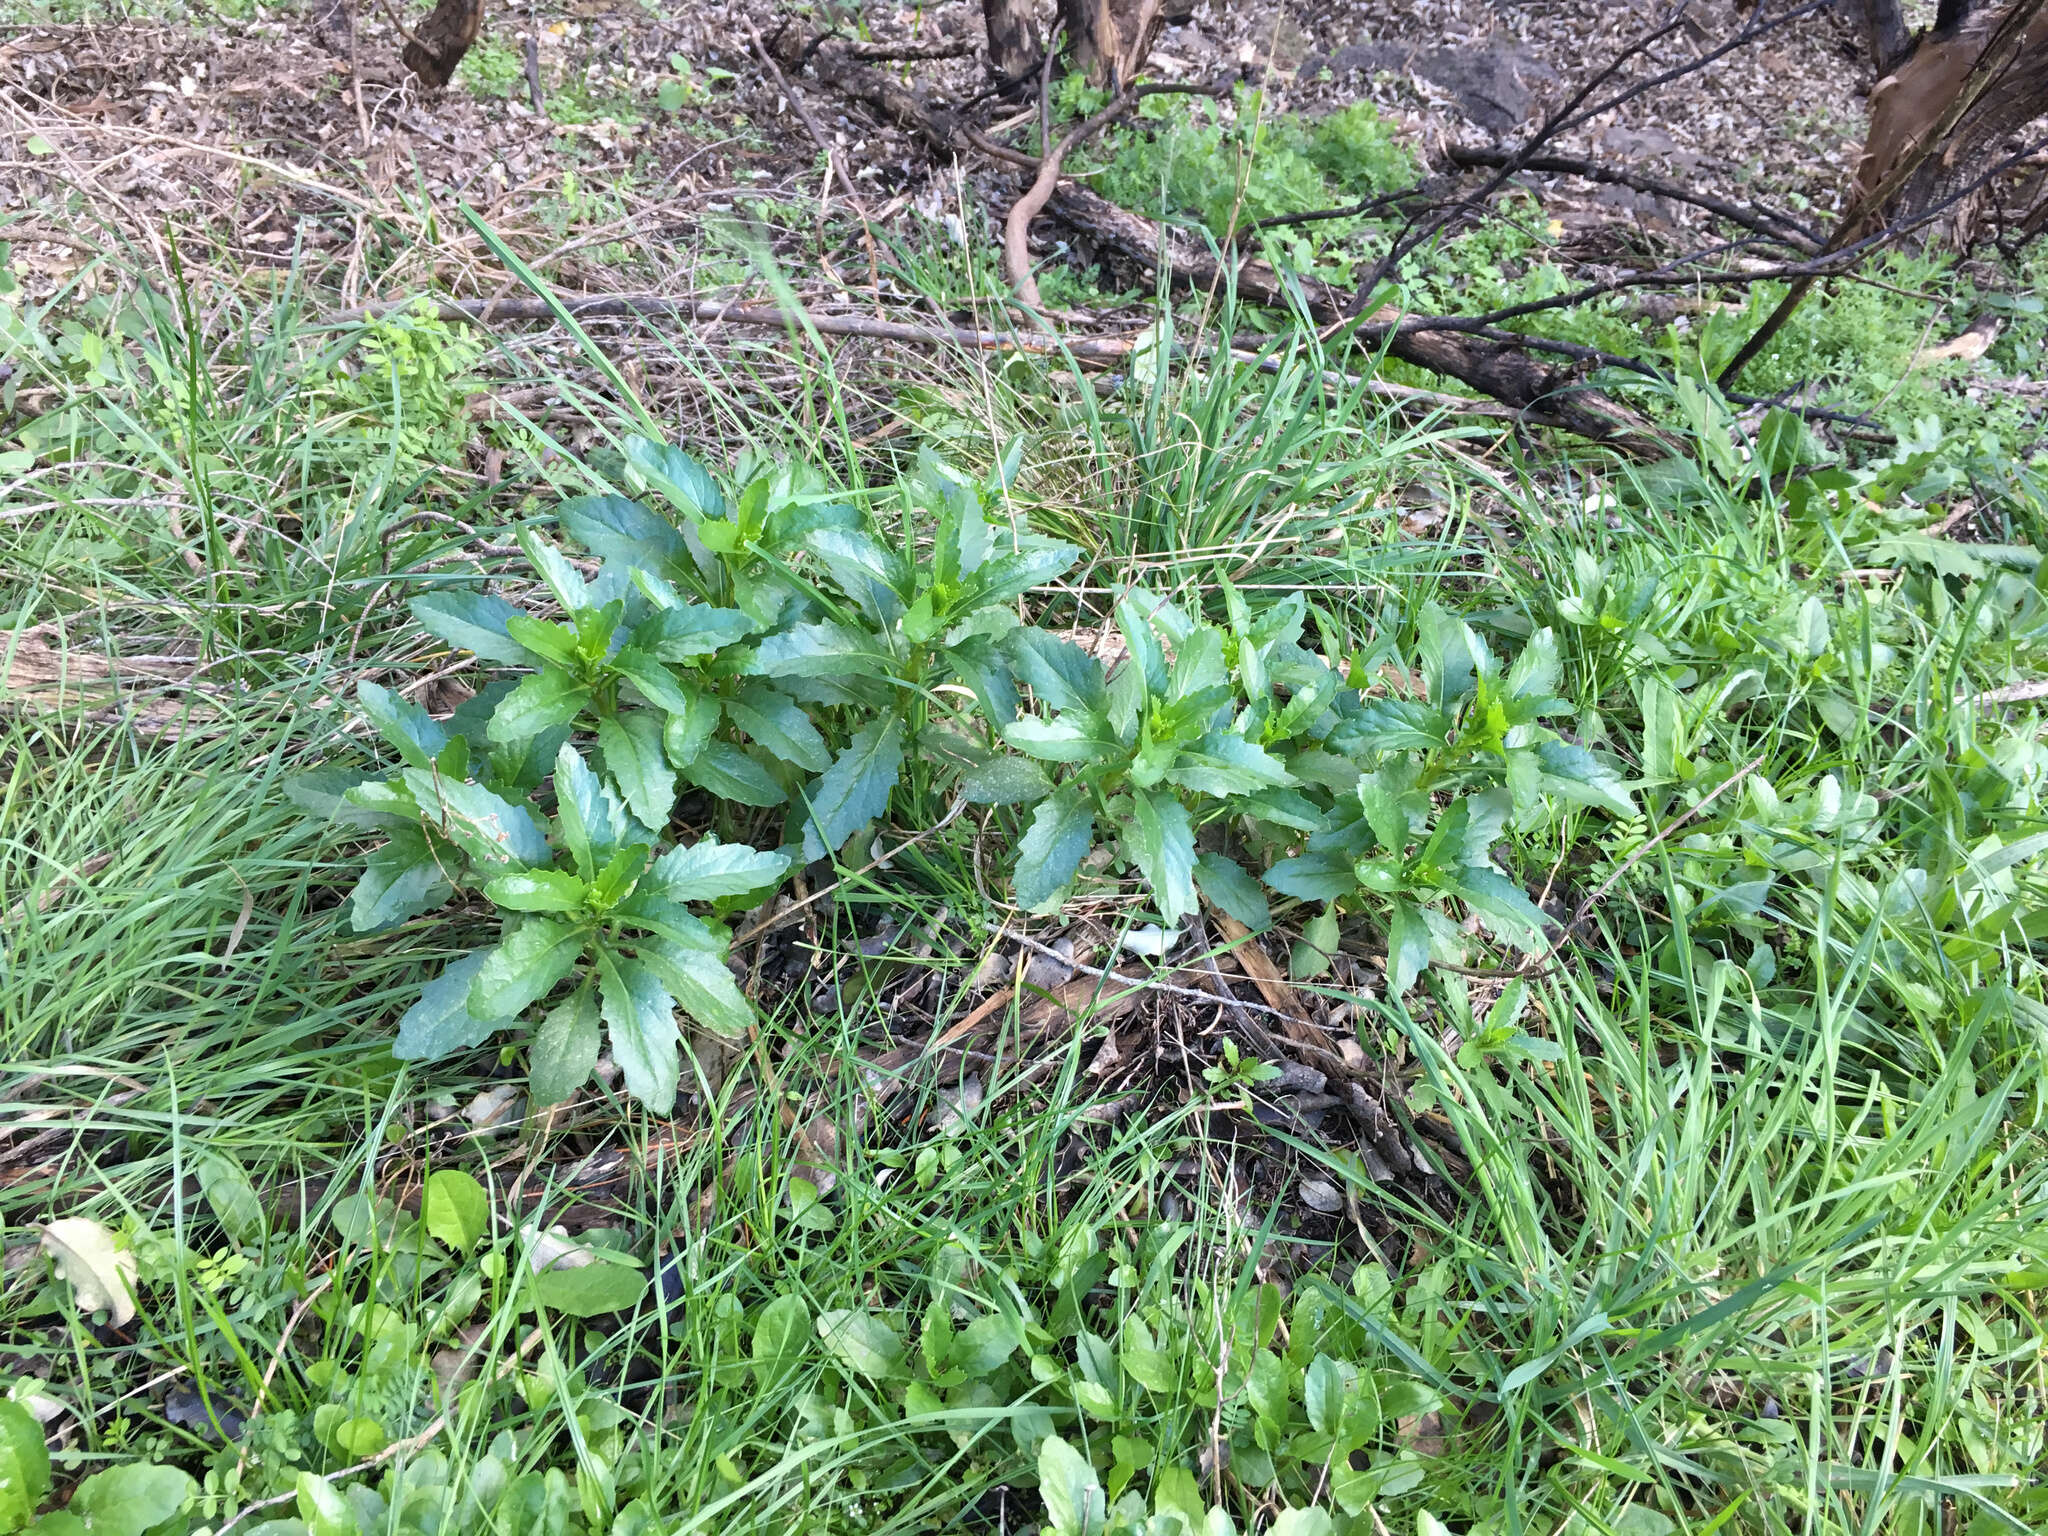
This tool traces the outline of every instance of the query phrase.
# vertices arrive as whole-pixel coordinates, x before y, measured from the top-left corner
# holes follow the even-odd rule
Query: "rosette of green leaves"
[[[1073,546],[992,525],[984,508],[996,488],[972,483],[927,455],[904,488],[906,520],[921,510],[930,516],[934,530],[928,557],[920,561],[869,523],[816,527],[804,536],[804,549],[830,579],[829,610],[817,619],[794,623],[758,642],[749,671],[812,701],[845,703],[862,724],[805,792],[804,855],[811,860],[836,851],[862,826],[881,813],[901,776],[907,743],[920,737],[942,685],[963,683],[993,726],[1015,718],[1020,700],[1001,637],[1021,629],[1013,604],[1022,594],[1063,574],[1080,556]]]
[[[1390,983],[1399,996],[1430,964],[1432,929],[1452,930],[1430,904],[1455,898],[1508,940],[1529,948],[1539,942],[1545,916],[1494,860],[1494,850],[1511,819],[1524,826],[1542,819],[1545,795],[1631,817],[1636,807],[1616,770],[1541,722],[1572,707],[1554,694],[1560,668],[1553,634],[1539,631],[1505,674],[1473,628],[1432,605],[1421,616],[1419,655],[1425,699],[1377,698],[1347,711],[1325,740],[1328,748],[1360,764],[1358,779],[1308,835],[1305,850],[1268,870],[1266,884],[1287,895],[1341,909],[1387,908]]]
[[[720,1034],[743,1034],[753,1021],[753,1011],[724,963],[730,935],[689,911],[687,904],[749,898],[774,888],[789,868],[787,855],[708,840],[656,856],[655,838],[569,744],[562,745],[553,766],[557,813],[547,830],[527,808],[505,805],[505,823],[519,830],[481,860],[474,846],[464,848],[485,874],[482,893],[504,914],[500,941],[452,962],[401,1021],[395,1054],[404,1059],[432,1059],[481,1043],[566,987],[568,993],[544,1016],[530,1049],[534,1102],[557,1103],[586,1082],[606,1034],[629,1093],[658,1114],[672,1108],[678,1080],[676,1010]]]
[[[1016,672],[1050,713],[1019,718],[1003,728],[1004,739],[1032,762],[992,763],[969,774],[962,788],[970,799],[1037,803],[1020,844],[1014,878],[1018,904],[1038,913],[1056,910],[1101,832],[1145,879],[1162,922],[1175,926],[1196,909],[1199,888],[1223,909],[1255,928],[1268,920],[1257,886],[1234,860],[1196,848],[1200,824],[1233,811],[1266,816],[1300,781],[1290,768],[1286,748],[1326,706],[1310,695],[1297,710],[1266,686],[1263,666],[1284,648],[1288,619],[1257,638],[1195,621],[1171,604],[1134,590],[1120,599],[1114,614],[1128,653],[1112,674],[1080,647],[1040,630],[1018,630],[1008,642]],[[1296,796],[1300,807],[1314,815],[1315,802]]]

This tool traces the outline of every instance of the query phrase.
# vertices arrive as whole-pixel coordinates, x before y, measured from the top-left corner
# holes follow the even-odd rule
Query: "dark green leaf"
[[[959,780],[959,793],[971,804],[1029,803],[1037,801],[1052,793],[1053,785],[1045,771],[1029,760],[1005,756],[994,758],[968,769]]]
[[[1146,693],[1155,698],[1164,698],[1169,691],[1170,673],[1163,646],[1145,616],[1146,606],[1128,595],[1117,603],[1115,610],[1116,621],[1125,638],[1129,653],[1125,668],[1134,668],[1143,679]]]
[[[788,631],[765,638],[757,648],[755,670],[762,676],[857,677],[887,678],[893,675],[896,661],[883,640],[867,631],[829,621],[794,625]]]
[[[592,690],[579,684],[571,674],[551,664],[525,679],[500,703],[491,720],[488,733],[492,742],[511,746],[531,739],[545,730],[571,722],[591,703]]]
[[[552,544],[530,527],[523,527],[516,531],[515,538],[538,574],[566,613],[574,616],[594,607],[587,583],[573,564]]]
[[[1281,861],[1268,870],[1264,878],[1267,886],[1283,894],[1305,901],[1328,903],[1351,893],[1356,889],[1356,880],[1349,862],[1333,855],[1310,852]]]
[[[635,630],[632,643],[665,662],[677,662],[715,653],[746,638],[756,628],[753,620],[738,610],[685,604],[657,612]]]
[[[530,913],[567,913],[580,909],[589,893],[585,882],[571,875],[551,868],[509,872],[494,878],[483,888],[487,898],[502,909]]]
[[[640,960],[666,986],[680,1008],[699,1024],[727,1037],[743,1036],[756,1020],[753,1010],[724,962],[722,944],[715,953],[658,940],[639,944]]]
[[[609,664],[611,670],[628,681],[647,702],[670,714],[688,712],[693,705],[694,691],[679,681],[666,665],[647,652],[630,645],[618,651]]]
[[[478,1045],[512,1021],[508,1015],[472,1015],[468,1006],[472,988],[483,963],[495,950],[482,950],[463,956],[447,966],[439,977],[425,986],[418,1001],[402,1016],[392,1054],[400,1060],[435,1060]]]
[[[509,1020],[546,994],[576,966],[586,947],[588,932],[581,927],[543,917],[529,917],[511,927],[498,946],[485,951],[470,988],[467,1005],[470,1012],[480,1018]]]
[[[478,863],[546,866],[552,859],[543,830],[526,806],[512,804],[479,784],[443,778],[426,770],[407,768],[402,776],[426,818]]]
[[[587,1082],[599,1059],[601,1042],[599,1008],[593,989],[585,984],[546,1016],[529,1051],[530,1098],[537,1108],[564,1102]]]
[[[1019,680],[1030,687],[1039,700],[1056,710],[1084,710],[1099,714],[1107,705],[1107,683],[1101,663],[1077,646],[1037,628],[1026,628],[1015,631],[1006,644]]]
[[[1263,931],[1271,925],[1269,905],[1257,883],[1233,860],[1215,851],[1205,851],[1195,862],[1194,879],[1203,896],[1216,908],[1253,932]]]
[[[574,669],[582,659],[577,630],[569,625],[536,619],[522,614],[507,620],[507,628],[512,638],[527,649],[533,656],[561,667]]]
[[[1082,860],[1093,845],[1094,815],[1092,796],[1082,786],[1068,785],[1038,804],[1031,825],[1020,842],[1015,875],[1015,896],[1019,905],[1032,912],[1047,912],[1057,907]]]
[[[627,835],[622,805],[572,747],[565,743],[556,756],[554,774],[557,814],[564,845],[585,881],[594,878],[598,868],[615,853]]]
[[[683,774],[688,780],[720,798],[751,806],[764,807],[779,804],[787,799],[787,793],[763,765],[739,746],[728,742],[710,741],[687,767]]]
[[[738,698],[725,701],[725,715],[752,739],[782,759],[812,773],[823,772],[832,760],[828,747],[804,711],[793,699],[764,683],[752,682],[743,687]]]
[[[902,602],[910,596],[910,569],[907,561],[864,530],[825,527],[807,535],[805,546],[823,560],[842,589],[873,613],[893,619]]]
[[[704,751],[719,723],[722,708],[716,697],[697,688],[685,688],[688,709],[670,714],[664,726],[663,737],[664,751],[671,765],[679,769],[688,769]]]
[[[1176,928],[1197,909],[1197,899],[1193,879],[1195,852],[1192,824],[1185,806],[1170,792],[1159,790],[1135,790],[1132,795],[1132,820],[1123,832],[1124,848],[1146,879],[1153,904],[1166,928]]]
[[[1454,727],[1444,709],[1416,701],[1384,698],[1369,700],[1359,712],[1342,721],[1332,733],[1329,744],[1333,750],[1349,755],[1367,751],[1441,751]]]
[[[619,1065],[627,1091],[653,1114],[666,1115],[672,1110],[679,1080],[678,1035],[672,999],[650,968],[599,945],[595,953],[601,1011],[608,1032],[614,1061]]]
[[[450,877],[424,835],[415,828],[395,829],[389,842],[369,856],[351,896],[351,927],[357,932],[378,932],[445,903],[453,891]]]
[[[677,847],[658,859],[649,878],[667,900],[678,902],[705,902],[763,891],[779,883],[790,867],[790,858],[781,852],[757,850],[745,844],[724,844],[709,835],[689,847]]]
[[[1548,919],[1517,884],[1490,867],[1467,866],[1438,876],[1438,883],[1486,917],[1491,925],[1507,928],[1510,937],[1526,941],[1535,939]]]
[[[1080,558],[1081,550],[1068,544],[1051,544],[1043,547],[1005,554],[989,559],[963,581],[963,598],[953,606],[955,612],[965,612],[977,607],[1009,601],[1036,587],[1053,580],[1071,568]]]
[[[556,510],[563,531],[601,559],[660,570],[666,568],[687,568],[690,562],[686,544],[679,530],[638,502],[619,496],[593,495],[565,499]]]
[[[1389,997],[1399,998],[1409,990],[1431,961],[1431,943],[1427,922],[1421,910],[1412,902],[1397,899],[1393,904],[1389,925],[1387,970]]]
[[[423,594],[412,598],[407,604],[416,621],[431,634],[460,649],[470,651],[482,659],[506,665],[530,665],[536,659],[508,633],[507,622],[521,611],[502,598],[473,592],[450,590]]]
[[[1621,818],[1637,815],[1637,808],[1618,771],[1581,746],[1558,740],[1544,740],[1533,748],[1541,766],[1543,786],[1566,798],[1608,810]]]
[[[597,734],[607,772],[618,785],[635,817],[657,832],[666,827],[676,803],[675,774],[664,752],[662,721],[650,713],[635,711],[600,718]]]
[[[366,717],[409,766],[427,768],[449,743],[447,731],[419,706],[372,682],[364,681],[358,684],[359,703]]]
[[[627,461],[651,486],[690,517],[719,519],[729,516],[729,503],[709,473],[690,455],[677,448],[638,437],[629,437],[624,444]]]
[[[857,829],[886,810],[889,794],[898,781],[903,755],[903,723],[894,716],[858,731],[841,754],[810,788],[808,817],[805,829],[804,856],[808,862],[837,851]]]
[[[1262,789],[1288,787],[1297,782],[1282,762],[1260,746],[1226,730],[1205,734],[1191,747],[1180,750],[1165,774],[1169,780],[1200,793],[1223,797],[1254,793]]]
[[[680,905],[659,894],[650,884],[638,890],[616,910],[616,915],[635,926],[649,930],[671,945],[722,957],[726,951],[726,940],[720,933]]]
[[[1108,756],[1117,750],[1117,744],[1100,718],[1081,710],[1072,710],[1052,720],[1044,720],[1034,716],[1026,716],[999,726],[1003,738],[1021,752],[1044,761],[1075,763],[1094,761]]]

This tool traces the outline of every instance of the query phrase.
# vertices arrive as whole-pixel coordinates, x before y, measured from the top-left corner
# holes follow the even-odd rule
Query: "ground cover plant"
[[[1906,255],[1804,305],[1747,385],[1840,384],[1846,420],[1730,396],[1714,375],[1779,289],[1734,308],[1639,312],[1624,295],[1540,321],[1557,338],[1669,363],[1628,398],[1669,440],[1638,454],[1537,431],[1296,313],[1073,260],[1061,302],[1137,294],[1123,350],[992,349],[981,338],[1002,268],[965,201],[817,208],[833,157],[803,130],[784,179],[724,166],[687,277],[802,313],[779,330],[562,307],[597,277],[672,293],[680,197],[558,129],[612,92],[748,144],[762,131],[721,118],[742,73],[643,38],[660,78],[595,69],[571,92],[549,31],[530,115],[523,56],[501,39],[447,113],[499,110],[549,143],[544,207],[363,180],[265,267],[243,221],[109,222],[56,274],[28,228],[9,243],[0,298],[0,1245],[0,1533],[1042,1532],[1046,1533],[2007,1532],[2043,1525],[2044,993],[2048,475],[2025,404],[2042,339],[2019,268]],[[1391,108],[1296,112],[1238,95],[1154,98],[1074,164],[1148,212],[1199,216],[1219,242],[1254,218],[1394,191],[1420,168]],[[1556,291],[1572,255],[1517,193],[1403,269],[1420,307],[1487,309]],[[1369,264],[1393,224],[1361,216],[1261,246],[1301,275]],[[2004,292],[1984,355],[1911,360]],[[527,316],[480,325],[417,295],[445,285]],[[64,168],[76,126],[51,115],[20,163]],[[918,339],[861,334],[882,302]],[[1077,75],[1047,109],[1102,106]]]

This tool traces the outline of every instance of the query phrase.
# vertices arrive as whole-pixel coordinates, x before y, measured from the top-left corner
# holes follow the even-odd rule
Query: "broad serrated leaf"
[[[604,495],[570,497],[557,506],[557,520],[565,533],[600,559],[659,570],[666,568],[687,569],[690,563],[689,551],[680,531],[639,502],[623,497]]]
[[[1525,948],[1539,941],[1542,928],[1549,919],[1528,897],[1520,886],[1489,866],[1467,866],[1439,877],[1438,883],[1446,890],[1462,899],[1508,937]]]
[[[775,755],[811,773],[822,773],[831,762],[830,750],[802,707],[782,692],[759,682],[745,685],[737,698],[724,701],[724,713],[741,731]]]
[[[398,828],[386,844],[369,855],[350,899],[350,923],[355,932],[380,931],[444,904],[454,892],[451,879],[424,834],[413,828]]]
[[[678,680],[666,665],[647,652],[630,645],[617,652],[608,665],[617,676],[624,678],[649,703],[668,714],[687,711],[691,708],[695,690]]]
[[[658,940],[639,942],[638,951],[642,961],[668,989],[678,1006],[700,1025],[727,1037],[743,1036],[755,1021],[754,1011],[724,963],[721,945],[718,953]]]
[[[1028,911],[1041,913],[1057,906],[1080,864],[1093,845],[1094,802],[1086,788],[1068,785],[1037,805],[1031,825],[1020,842],[1014,877],[1016,902]]]
[[[756,648],[754,671],[768,677],[892,677],[896,662],[885,642],[868,631],[829,621],[796,624],[784,632],[765,637]]]
[[[1355,892],[1357,881],[1349,862],[1333,855],[1310,852],[1281,861],[1270,868],[1264,876],[1265,885],[1281,893],[1304,901],[1328,903]]]
[[[1384,698],[1367,701],[1358,712],[1342,720],[1332,733],[1329,744],[1333,750],[1349,755],[1367,751],[1441,751],[1454,728],[1449,714],[1441,707],[1410,700]]]
[[[720,798],[755,807],[765,807],[784,803],[788,794],[762,764],[736,744],[714,740],[707,743],[684,770],[684,778]]]
[[[1618,771],[1583,747],[1556,739],[1538,742],[1533,750],[1542,770],[1542,786],[1567,799],[1605,809],[1625,819],[1639,813]]]
[[[1296,781],[1283,762],[1260,746],[1228,731],[1208,733],[1176,755],[1164,775],[1168,780],[1200,793],[1224,798],[1293,785]]]
[[[485,896],[501,909],[527,913],[568,913],[580,909],[589,893],[586,883],[572,875],[551,868],[509,872],[494,878],[484,886]]]
[[[903,756],[903,723],[894,716],[859,730],[831,766],[810,786],[803,855],[808,862],[836,852],[857,829],[883,812],[900,773]]]
[[[663,727],[663,748],[670,764],[679,769],[688,769],[698,758],[710,742],[722,716],[721,703],[715,696],[700,689],[685,688],[687,709],[670,713]]]
[[[1514,700],[1546,699],[1555,692],[1561,673],[1561,665],[1556,638],[1552,629],[1546,627],[1536,633],[1524,647],[1511,666],[1505,680],[1506,691]]]
[[[741,843],[726,844],[707,836],[689,847],[677,847],[657,860],[648,878],[665,899],[676,902],[705,902],[750,894],[778,883],[788,871],[791,859],[780,851],[758,850]]]
[[[579,926],[542,917],[529,917],[512,926],[498,945],[484,952],[470,988],[466,1007],[474,1017],[509,1021],[546,994],[575,968],[586,947],[588,932]]]
[[[743,641],[756,627],[753,620],[738,610],[686,604],[657,612],[633,631],[632,644],[664,662],[678,662],[711,654]]]
[[[507,620],[507,629],[513,639],[542,661],[574,670],[582,659],[577,630],[571,625],[541,620],[521,614]]]
[[[727,945],[722,934],[680,905],[659,894],[650,881],[616,909],[616,915],[634,925],[649,930],[668,944],[721,957],[725,954]]]
[[[910,570],[906,560],[863,529],[823,528],[812,531],[805,539],[805,546],[827,565],[840,587],[877,616],[889,615],[909,596]]]
[[[1053,792],[1053,783],[1045,771],[1029,760],[1005,756],[994,758],[965,770],[959,781],[959,794],[970,804],[1034,803]]]
[[[627,835],[623,806],[573,747],[565,743],[557,754],[554,767],[554,784],[562,841],[586,882],[618,850]]]
[[[1079,647],[1042,630],[1027,627],[1014,632],[1005,645],[1019,680],[1028,685],[1039,700],[1056,710],[1082,710],[1101,713],[1107,706],[1107,680],[1102,664]]]
[[[544,832],[527,807],[509,802],[478,783],[453,780],[426,770],[407,768],[402,777],[425,818],[472,859],[487,865],[546,866],[552,859]]]
[[[573,564],[552,544],[531,527],[522,527],[516,531],[515,538],[542,581],[546,584],[564,611],[573,616],[595,607],[588,584]]]
[[[358,684],[358,700],[365,716],[408,765],[423,768],[429,766],[446,746],[449,738],[446,730],[423,709],[395,693],[369,681]]]
[[[431,634],[453,646],[471,652],[482,659],[506,665],[531,665],[537,659],[510,635],[506,623],[522,611],[502,598],[475,592],[445,591],[422,594],[409,600],[408,607],[417,622]]]
[[[473,984],[490,950],[481,950],[458,958],[423,988],[421,996],[401,1019],[392,1053],[399,1060],[434,1060],[475,1046],[511,1022],[510,1016],[490,1015],[480,1017],[469,1012],[469,1000]]]
[[[1125,851],[1146,878],[1152,901],[1166,929],[1176,928],[1197,909],[1197,898],[1194,885],[1195,851],[1192,823],[1186,807],[1171,792],[1138,790],[1131,797],[1131,820],[1121,833]]]
[[[600,718],[597,734],[607,773],[620,789],[630,810],[641,822],[658,832],[667,826],[676,802],[675,772],[666,755],[663,742],[663,722],[655,716],[640,710]]]
[[[679,1080],[678,1038],[673,1000],[651,968],[599,945],[594,952],[601,1012],[608,1033],[613,1059],[619,1065],[627,1091],[653,1114],[666,1115],[672,1110]]]
[[[566,1101],[589,1080],[601,1053],[600,1009],[593,988],[585,985],[547,1014],[529,1050],[529,1085],[531,1102],[538,1108]]]
[[[1201,893],[1214,907],[1253,932],[1263,931],[1271,925],[1269,905],[1257,882],[1235,861],[1215,851],[1205,851],[1197,858],[1194,871],[1195,882]]]
[[[628,462],[653,488],[690,517],[722,519],[729,515],[729,503],[713,478],[698,461],[680,449],[636,436],[627,438],[623,449]]]
[[[1081,551],[1072,545],[1054,544],[1044,547],[996,556],[985,561],[962,582],[964,594],[954,611],[964,612],[981,606],[1009,601],[1036,587],[1053,580],[1071,568],[1080,559]]]
[[[1431,962],[1431,941],[1427,923],[1420,909],[1410,902],[1396,899],[1393,904],[1389,922],[1387,968],[1389,996],[1395,998],[1403,997]]]
[[[1025,716],[999,726],[1004,739],[1019,751],[1040,760],[1067,763],[1081,763],[1102,759],[1117,750],[1117,744],[1100,718],[1082,710],[1072,710],[1051,720]]]
[[[578,683],[569,672],[549,664],[527,678],[500,702],[487,728],[490,741],[502,745],[518,745],[551,728],[571,723],[592,702],[592,690]]]

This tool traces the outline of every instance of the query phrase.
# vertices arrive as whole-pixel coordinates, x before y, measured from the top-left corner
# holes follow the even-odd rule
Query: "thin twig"
[[[760,921],[733,939],[731,947],[736,948],[790,921],[795,915],[848,882],[881,866],[940,831],[960,815],[969,802],[957,796],[946,814],[930,827],[908,838],[894,848],[821,888],[802,900]]]

